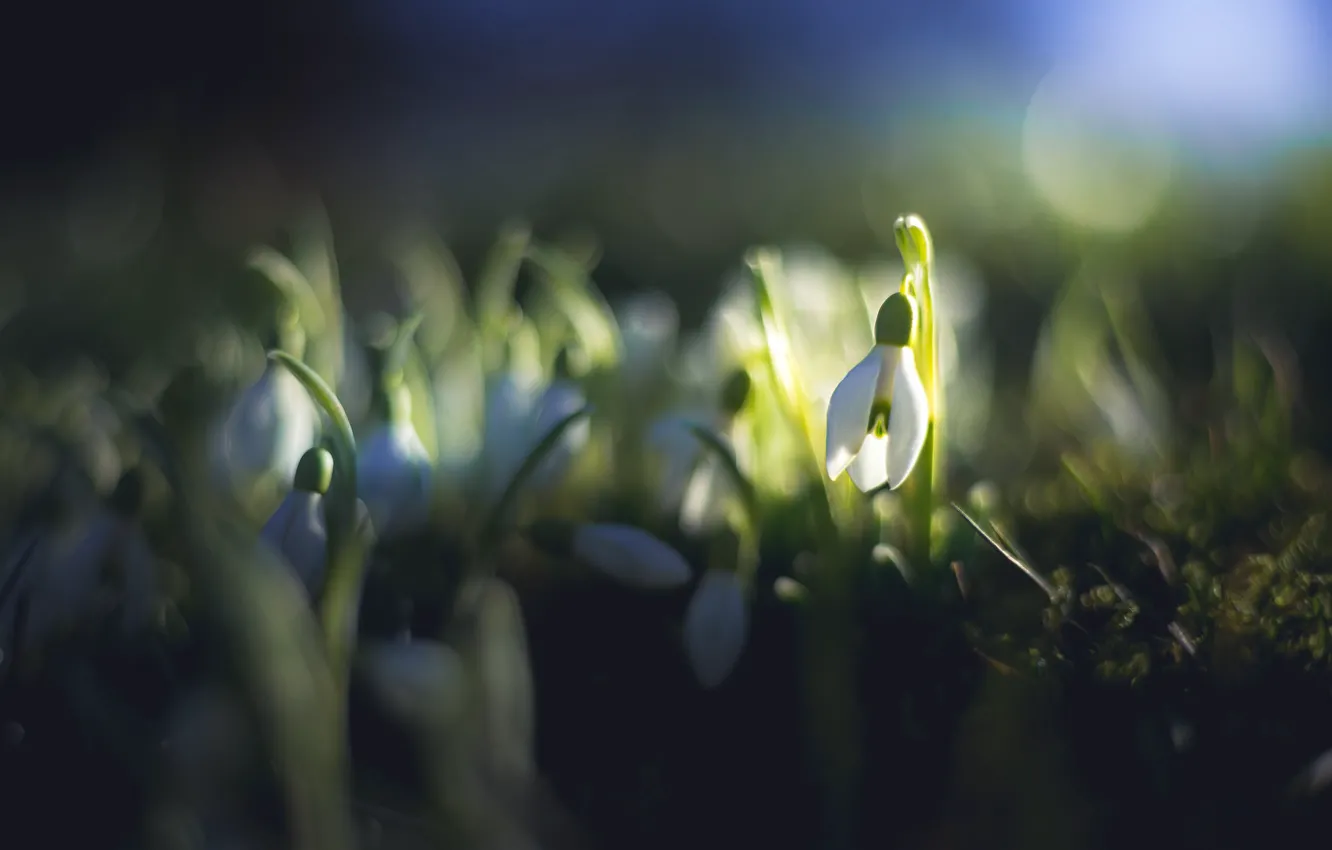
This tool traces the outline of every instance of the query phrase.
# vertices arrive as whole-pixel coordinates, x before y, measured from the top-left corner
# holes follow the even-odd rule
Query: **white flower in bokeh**
[[[664,369],[674,349],[679,328],[679,315],[674,302],[667,296],[658,292],[649,292],[630,297],[618,305],[615,310],[623,346],[623,357],[619,368],[624,384],[631,389],[653,381]]]
[[[525,440],[528,454],[535,449],[561,421],[586,406],[587,400],[580,386],[570,375],[567,351],[562,351],[556,363],[553,379],[548,383],[537,400]],[[586,446],[591,436],[591,422],[584,416],[566,428],[551,451],[544,457],[530,481],[532,488],[541,489],[558,485],[576,457]]]
[[[23,591],[28,601],[28,615],[23,638],[25,646],[35,646],[89,624],[117,609],[122,630],[131,632],[148,627],[155,611],[158,589],[156,559],[137,519],[143,498],[143,482],[137,469],[125,472],[105,507],[99,507],[92,515],[44,541],[27,566]]]
[[[260,540],[281,556],[288,564],[311,598],[317,598],[322,591],[326,572],[327,550],[327,530],[324,497],[332,478],[332,457],[325,449],[310,449],[302,458],[291,489],[260,532]],[[364,502],[357,500],[358,529],[368,534],[370,527],[368,511]]]
[[[724,502],[734,491],[730,475],[717,455],[705,450],[694,429],[708,429],[734,456],[736,449],[732,435],[738,417],[748,400],[752,381],[745,370],[735,370],[722,386],[716,408],[693,415],[668,415],[654,423],[648,434],[649,447],[663,463],[657,493],[659,506],[665,511],[678,511],[681,529],[690,534],[699,534],[716,528],[723,521],[722,508]]]
[[[302,454],[313,445],[317,437],[318,414],[304,387],[286,368],[271,361],[256,382],[242,392],[225,418],[214,431],[210,444],[214,472],[241,489],[262,478],[272,476],[282,481],[290,481]]]
[[[390,535],[423,522],[428,515],[432,494],[432,467],[429,456],[412,423],[402,414],[380,424],[358,448],[357,461],[358,494],[368,508],[375,530],[384,535]]]

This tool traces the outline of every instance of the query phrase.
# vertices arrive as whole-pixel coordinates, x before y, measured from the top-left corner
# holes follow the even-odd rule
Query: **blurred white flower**
[[[424,521],[428,515],[432,496],[432,468],[428,453],[410,421],[396,421],[382,422],[358,448],[357,461],[358,494],[365,504],[377,532],[384,535],[393,534]]]
[[[260,540],[281,556],[290,566],[310,597],[317,598],[321,592],[325,578],[327,558],[327,523],[325,514],[324,495],[332,479],[332,458],[325,449],[318,448],[309,450],[302,458],[291,489],[260,532]],[[370,532],[369,512],[364,502],[357,500],[358,528],[363,535]]]
[[[527,454],[527,432],[541,392],[540,378],[517,371],[507,371],[487,381],[485,412],[478,485],[489,500],[496,498],[521,465]]]
[[[626,524],[582,524],[574,530],[572,538],[572,555],[622,584],[641,589],[670,589],[687,584],[691,575],[689,564],[680,553],[670,546],[642,529]]]
[[[748,639],[749,615],[744,588],[738,575],[730,570],[710,569],[703,575],[686,611],[683,629],[683,643],[687,658],[700,684],[707,689],[717,688],[730,675],[742,654]]]
[[[258,380],[241,394],[224,420],[216,427],[210,444],[214,472],[223,480],[243,488],[261,478],[273,476],[284,482],[289,482],[303,453],[313,445],[317,437],[318,414],[304,387],[286,368],[276,363],[269,363]]]
[[[323,584],[326,564],[327,536],[322,494],[295,488],[284,497],[277,509],[261,530],[260,539],[283,557],[290,565],[311,598],[317,597]]]
[[[28,599],[28,615],[23,638],[25,646],[38,646],[120,608],[120,626],[128,633],[148,626],[156,609],[158,585],[156,559],[136,517],[142,498],[142,485],[136,471],[124,474],[109,504],[40,542],[25,570],[23,587],[19,590]]]
[[[576,382],[566,377],[556,377],[546,388],[538,400],[530,431],[526,438],[528,452],[532,451],[563,419],[586,406],[586,397]],[[591,422],[585,417],[567,427],[551,451],[542,461],[531,480],[531,487],[542,489],[558,484],[579,452],[587,445],[591,435]]]
[[[723,495],[724,480],[719,482],[711,470],[718,461],[705,451],[690,426],[710,429],[726,443],[728,422],[717,411],[700,409],[688,414],[684,413],[665,415],[654,422],[647,435],[647,447],[660,463],[660,475],[656,492],[658,508],[666,513],[680,511],[682,525],[695,524],[700,510],[714,505]],[[693,506],[686,512],[686,503]],[[687,512],[690,519],[683,517]]]
[[[649,292],[635,295],[618,304],[615,311],[623,346],[623,358],[619,367],[622,379],[626,386],[632,388],[654,380],[663,370],[675,347],[679,326],[679,315],[673,300],[661,292]]]
[[[724,519],[722,512],[725,500],[734,493],[733,482],[721,459],[704,448],[693,428],[707,429],[740,461],[733,436],[738,416],[748,399],[751,383],[747,372],[736,369],[722,386],[719,402],[714,409],[700,411],[697,416],[667,415],[657,420],[648,432],[648,446],[661,462],[661,476],[657,490],[658,506],[665,512],[678,511],[680,526],[688,534],[699,534],[717,528]]]
[[[857,487],[867,493],[887,483],[893,490],[902,484],[914,467],[923,448],[929,424],[928,398],[916,368],[912,350],[907,345],[914,322],[914,307],[906,296],[898,292],[885,301],[876,325],[876,345],[865,358],[847,373],[828,401],[826,443],[826,470],[834,481],[847,467]]]

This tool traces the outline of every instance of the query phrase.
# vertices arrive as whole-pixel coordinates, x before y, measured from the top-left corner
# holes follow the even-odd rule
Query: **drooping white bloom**
[[[527,453],[527,431],[541,392],[539,379],[521,372],[510,370],[487,382],[486,391],[483,443],[478,483],[487,499],[495,499],[521,465]]]
[[[261,377],[241,394],[225,419],[215,431],[211,443],[214,469],[223,479],[241,485],[272,474],[282,481],[291,480],[301,456],[317,440],[318,414],[305,389],[291,373],[279,364],[269,363]]]
[[[696,417],[668,416],[657,421],[649,431],[648,442],[663,462],[662,475],[658,492],[659,503],[665,511],[678,511],[681,529],[690,534],[699,534],[716,529],[723,520],[722,509],[724,501],[734,492],[733,481],[716,454],[705,449],[694,429],[702,428],[711,432],[718,442],[739,458],[732,435],[738,416],[748,398],[751,381],[745,370],[735,370],[723,385],[717,407]]]
[[[701,408],[661,416],[652,423],[646,434],[647,447],[660,464],[660,479],[656,488],[659,506],[663,511],[673,511],[679,507],[705,451],[699,440],[691,431],[691,426],[710,428],[717,432],[723,424],[713,410]]]
[[[261,530],[260,539],[283,557],[288,563],[311,597],[317,596],[324,582],[327,553],[327,533],[322,494],[294,488],[284,498],[277,509]]]
[[[675,345],[679,327],[679,315],[673,300],[658,291],[635,295],[617,306],[616,313],[624,349],[624,356],[619,368],[627,388],[634,389],[650,383],[663,369]]]
[[[584,407],[586,403],[586,397],[576,382],[566,377],[557,377],[547,387],[538,400],[525,441],[529,452],[535,449],[563,419]],[[533,487],[541,488],[557,484],[579,452],[585,447],[591,437],[591,423],[585,416],[569,426],[538,467],[531,481]]]
[[[852,368],[833,391],[827,411],[826,470],[832,480],[848,469],[856,486],[866,493],[887,484],[894,489],[901,485],[913,469],[924,446],[930,419],[927,393],[917,371],[912,350],[907,345],[914,320],[914,308],[904,294],[896,293],[884,303],[876,329],[876,344],[862,361]]]
[[[357,459],[358,495],[365,503],[376,531],[381,534],[390,535],[424,521],[429,511],[432,495],[432,466],[427,452],[411,421],[404,388],[398,387],[402,391],[393,414],[379,424],[358,448]]]
[[[686,655],[698,681],[704,688],[711,689],[721,685],[732,671],[742,654],[748,639],[749,615],[744,588],[737,574],[730,570],[710,569],[703,575],[686,611],[683,629],[683,642]]]
[[[114,508],[105,507],[40,543],[25,571],[28,614],[23,643],[28,646],[39,645],[120,606],[120,626],[130,632],[148,626],[155,609],[158,588],[155,556],[134,515],[138,508],[139,493],[128,493],[140,486],[134,473],[127,473],[112,499]]]
[[[684,585],[690,580],[691,572],[688,562],[672,547],[642,529],[628,525],[591,523],[578,526],[572,535],[572,555],[615,580],[629,586],[641,589],[670,589]]]

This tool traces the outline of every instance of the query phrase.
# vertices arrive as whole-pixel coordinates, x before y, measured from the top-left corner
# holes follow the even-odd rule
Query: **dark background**
[[[1152,224],[1120,237],[1073,227],[1033,197],[1018,156],[1023,115],[1042,76],[1139,3],[1062,5],[1038,0],[912,4],[865,0],[565,1],[246,3],[26,3],[0,24],[0,269],[6,286],[55,318],[37,336],[89,345],[114,335],[94,298],[122,297],[133,315],[168,309],[173,319],[227,305],[241,250],[255,240],[277,240],[294,214],[317,200],[332,217],[349,304],[374,305],[387,289],[379,258],[385,237],[400,225],[424,223],[444,235],[470,270],[504,218],[523,215],[549,238],[594,235],[603,249],[597,282],[610,291],[659,286],[678,296],[687,320],[697,318],[747,245],[815,241],[850,259],[883,254],[882,223],[903,210],[925,214],[940,245],[964,252],[1035,326],[1049,297],[1090,252],[1126,257],[1170,319],[1195,314],[1248,282],[1264,291],[1264,306],[1298,319],[1322,314],[1325,225],[1332,224],[1326,145],[1326,10],[1319,3],[1270,3],[1258,18],[1239,0],[1196,9],[1175,1],[1151,20],[1175,39],[1176,64],[1233,73],[1207,100],[1189,90],[1111,70],[1131,97],[1166,92],[1159,111],[1177,132],[1176,180]],[[1259,83],[1298,52],[1306,97],[1261,127],[1231,104],[1273,101]],[[1105,135],[1120,133],[1112,112],[1126,98],[1091,94],[1083,108],[1109,114]],[[1269,30],[1304,40],[1295,45],[1258,38]],[[84,207],[100,225],[70,223]]]

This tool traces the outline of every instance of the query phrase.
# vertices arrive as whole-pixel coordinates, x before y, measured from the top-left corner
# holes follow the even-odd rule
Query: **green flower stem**
[[[912,564],[927,564],[931,562],[932,520],[937,493],[946,481],[944,441],[944,396],[938,356],[938,331],[932,293],[934,254],[932,239],[923,220],[916,214],[900,216],[894,223],[894,236],[905,267],[901,289],[914,295],[918,304],[919,328],[915,343],[918,369],[927,394],[930,423],[923,449],[924,458],[903,487],[911,529]]]
[[[592,409],[590,405],[586,405],[559,420],[526,457],[490,510],[481,526],[480,541],[483,546],[489,546],[498,542],[506,518],[524,484],[537,470],[542,462],[556,446],[569,427],[583,417],[590,415]]]
[[[349,681],[351,661],[355,652],[357,618],[365,563],[362,540],[359,534],[357,511],[356,446],[353,431],[344,409],[329,386],[308,366],[284,351],[271,351],[268,356],[291,371],[333,421],[334,433],[331,448],[334,462],[332,482],[324,499],[327,524],[327,582],[320,609],[320,617],[332,669],[343,694]]]

